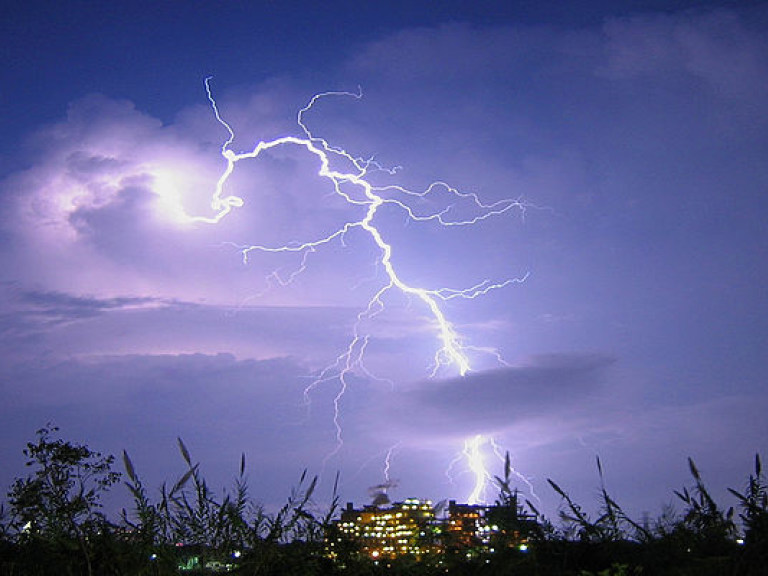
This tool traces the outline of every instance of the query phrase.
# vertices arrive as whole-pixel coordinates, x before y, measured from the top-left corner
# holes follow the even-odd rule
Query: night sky
[[[370,487],[392,479],[391,498],[467,499],[476,481],[461,453],[466,440],[482,436],[484,461],[494,475],[503,471],[496,452],[509,451],[524,493],[553,516],[559,501],[545,481],[552,478],[590,509],[599,485],[594,456],[602,458],[608,490],[631,514],[657,514],[689,480],[686,457],[693,457],[716,498],[727,504],[726,487],[743,488],[756,451],[768,456],[768,224],[768,7],[765,3],[625,1],[575,3],[507,2],[259,2],[17,2],[2,9],[0,23],[0,487],[24,472],[22,448],[47,421],[60,426],[65,437],[106,453],[128,452],[149,487],[175,480],[185,467],[175,445],[180,435],[213,487],[227,487],[245,451],[253,494],[268,507],[281,503],[304,469],[322,477],[318,502],[328,497],[337,470],[342,500],[365,503]],[[358,226],[311,251],[243,252],[245,246],[287,247],[322,238],[366,215],[362,187],[344,184],[350,203],[319,172],[318,158],[302,146],[284,145],[237,164],[223,191],[244,201],[216,224],[193,220],[216,215],[209,204],[227,164],[220,151],[230,135],[212,110],[203,82],[207,76],[220,114],[236,135],[228,148],[236,153],[283,136],[305,138],[296,116],[317,92],[344,91],[358,95],[322,97],[302,116],[315,141],[372,163],[366,178],[388,199],[371,222],[389,247],[399,279],[418,290],[465,289],[481,283],[511,283],[475,297],[438,300],[472,367],[463,377],[456,363],[433,366],[440,345],[438,320],[421,299],[394,289],[364,311],[389,279],[373,237]],[[351,170],[351,161],[331,152],[334,169]],[[510,208],[488,218],[472,194],[486,205]],[[338,369],[350,360],[343,393]]]

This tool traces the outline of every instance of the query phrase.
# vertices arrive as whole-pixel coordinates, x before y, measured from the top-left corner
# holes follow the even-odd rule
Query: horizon
[[[702,473],[691,457],[686,464],[688,475],[684,483],[668,490],[669,498],[653,510],[628,512],[622,501],[610,489],[610,479],[604,476],[604,463],[596,456],[595,479],[591,502],[580,495],[575,497],[566,479],[546,477],[547,490],[543,498],[531,491],[531,486],[511,465],[508,487],[515,496],[523,516],[530,515],[538,521],[549,521],[557,530],[563,530],[570,524],[561,515],[561,511],[567,512],[568,505],[560,490],[574,500],[588,517],[594,516],[604,504],[598,492],[605,489],[615,505],[632,520],[640,524],[652,522],[670,514],[678,518],[684,506],[678,492],[695,489],[696,479],[690,468],[695,466],[705,488],[713,497],[720,510],[740,509],[741,503],[731,491],[741,492],[755,472],[755,463],[761,459],[759,453],[753,456],[750,468],[745,469],[740,482],[727,483],[728,491],[720,494],[711,491],[706,473]],[[389,478],[383,483],[366,487],[367,497],[357,500],[346,498],[341,490],[326,494],[312,491],[308,503],[310,508],[317,513],[331,508],[334,495],[337,503],[335,512],[330,518],[339,519],[344,511],[370,509],[387,510],[413,500],[429,505],[435,512],[437,519],[439,510],[446,511],[451,504],[463,507],[493,508],[502,504],[504,473],[504,462],[499,470],[489,465],[486,481],[478,499],[410,492],[395,479]],[[47,427],[55,432],[50,439],[58,439],[86,447],[98,456],[110,457],[114,459],[110,469],[120,475],[120,481],[102,493],[101,504],[109,522],[123,523],[122,513],[127,511],[129,519],[133,511],[130,492],[126,484],[131,478],[126,469],[126,457],[130,462],[131,473],[141,480],[147,490],[150,503],[162,495],[161,486],[176,485],[192,466],[199,471],[201,481],[207,482],[205,468],[194,457],[194,453],[179,437],[177,447],[182,465],[176,476],[163,478],[157,485],[147,485],[131,454],[111,454],[100,451],[97,446],[72,440],[50,422]],[[264,502],[257,493],[249,495],[250,501],[268,514],[275,514],[295,491],[302,495],[306,487],[321,479],[305,468],[293,483],[283,487],[282,500]],[[225,485],[210,486],[212,499],[219,502],[236,492],[237,474],[233,475]],[[246,454],[241,454],[241,479],[251,489]],[[7,495],[11,487],[10,482],[5,488],[1,502],[7,504]],[[738,534],[743,534],[743,518],[735,523]],[[20,479],[33,475],[31,470],[27,476],[18,473],[13,479]],[[190,456],[190,464],[184,464],[186,456]],[[393,496],[398,491],[406,496]]]

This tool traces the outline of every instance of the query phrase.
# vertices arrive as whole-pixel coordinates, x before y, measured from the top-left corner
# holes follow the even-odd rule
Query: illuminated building
[[[336,522],[336,537],[327,543],[327,549],[331,558],[336,556],[335,546],[348,542],[356,544],[357,552],[372,559],[389,559],[406,555],[419,558],[425,555],[439,552],[441,548],[437,538],[441,529],[435,518],[435,511],[430,501],[411,498],[386,508],[367,506],[362,509],[355,509],[350,502],[342,512],[340,520]]]
[[[518,508],[515,495],[510,506],[495,505],[491,506],[460,504],[450,500],[443,516],[438,518],[430,501],[408,499],[400,503],[395,503],[390,507],[367,506],[356,510],[350,502],[326,537],[326,552],[332,558],[340,558],[345,553],[359,555],[375,560],[409,556],[418,559],[426,555],[446,554],[460,554],[469,558],[493,553],[504,548],[527,549],[528,536],[537,526],[535,517],[524,513]]]
[[[509,505],[496,505],[488,506],[480,505],[458,504],[454,501],[449,501],[446,519],[445,517],[442,543],[446,552],[462,552],[472,555],[492,553],[504,548],[517,548],[521,550],[527,550],[528,535],[537,529],[536,517],[525,513],[517,506],[516,494]]]
[[[488,508],[480,505],[458,504],[454,500],[450,500],[448,508],[448,513],[445,522],[445,531],[444,544],[446,548],[456,549],[460,548],[475,549],[488,546],[490,542],[490,533],[491,528],[488,524],[486,515]]]

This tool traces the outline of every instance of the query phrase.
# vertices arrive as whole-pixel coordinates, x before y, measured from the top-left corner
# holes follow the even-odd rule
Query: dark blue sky
[[[599,26],[606,17],[627,15],[646,10],[672,11],[683,8],[744,4],[735,2],[641,1],[570,3],[459,1],[423,2],[400,1],[383,3],[342,1],[331,2],[263,1],[228,3],[224,9],[218,2],[125,2],[103,3],[86,1],[13,3],[4,9],[0,31],[2,35],[3,85],[0,103],[7,112],[0,118],[4,152],[28,129],[29,124],[55,120],[67,103],[88,93],[97,92],[129,100],[161,119],[170,121],[180,108],[199,101],[189,88],[211,73],[228,85],[251,85],[269,77],[290,75],[318,83],[347,58],[351,52],[403,28],[437,25],[454,22],[490,27],[504,23],[566,27]]]
[[[279,502],[304,467],[329,478],[342,471],[342,497],[360,502],[383,478],[386,453],[392,452],[390,474],[401,481],[395,497],[467,498],[475,482],[465,463],[454,461],[467,442],[480,437],[487,466],[499,473],[491,442],[509,453],[551,514],[558,504],[544,482],[550,476],[589,503],[597,483],[593,456],[600,454],[616,497],[634,511],[656,512],[686,480],[686,456],[693,456],[719,496],[744,481],[754,452],[766,452],[766,422],[768,207],[768,11],[762,2],[590,2],[588,3],[493,2],[299,3],[146,3],[30,2],[5,8],[1,19],[0,132],[0,345],[0,448],[5,486],[22,468],[22,444],[50,419],[71,436],[107,453],[127,449],[152,483],[176,475],[174,438],[180,435],[220,485],[235,473],[240,451],[248,452],[254,488],[268,504]],[[391,281],[375,238],[361,223],[371,203],[361,184],[342,184],[351,204],[318,174],[318,159],[305,145],[285,144],[237,165],[221,191],[244,201],[214,225],[193,219],[215,216],[209,204],[226,164],[220,153],[228,134],[209,106],[202,80],[210,74],[220,114],[236,134],[228,148],[237,153],[282,136],[304,137],[295,116],[315,93],[362,88],[363,98],[325,97],[303,116],[309,131],[326,141],[335,170],[355,172],[354,159],[374,159],[385,169],[364,174],[384,202],[372,221],[392,250],[393,269],[406,286],[434,294],[472,370],[440,355],[440,319],[416,291],[389,290],[379,314],[376,294]],[[242,251],[246,246],[290,247],[328,237],[348,223],[356,226],[311,251]],[[482,282],[505,285],[474,298],[439,298]],[[333,405],[338,405],[343,446],[338,444]],[[337,376],[348,360],[351,368],[344,388]]]

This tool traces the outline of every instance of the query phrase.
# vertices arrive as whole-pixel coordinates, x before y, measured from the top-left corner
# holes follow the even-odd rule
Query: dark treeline
[[[376,563],[358,554],[352,541],[334,561],[325,556],[325,537],[333,531],[339,500],[335,487],[326,510],[319,512],[313,501],[317,480],[304,473],[278,512],[268,514],[250,495],[245,475],[245,457],[231,489],[220,496],[212,492],[183,442],[179,438],[179,448],[187,470],[173,485],[164,484],[150,496],[128,454],[123,454],[124,475],[114,470],[115,459],[59,437],[57,428],[48,424],[24,450],[30,474],[15,480],[8,491],[6,504],[0,510],[0,576],[150,576],[226,573],[247,575],[334,574],[360,575],[389,574],[446,574],[615,576],[646,575],[768,575],[768,484],[758,455],[743,488],[729,490],[738,500],[738,509],[723,510],[710,495],[694,462],[690,459],[691,484],[674,492],[682,510],[665,509],[659,517],[639,523],[629,517],[605,489],[601,462],[597,461],[600,501],[598,513],[590,516],[560,485],[549,479],[550,486],[563,501],[558,525],[543,517],[529,501],[520,507],[512,482],[508,458],[503,475],[496,478],[498,493],[497,506],[510,506],[509,522],[524,515],[537,521],[525,524],[527,548],[500,546],[495,552],[472,556],[447,552],[417,559],[406,557]],[[133,505],[116,519],[109,519],[102,510],[101,497],[121,481],[132,495]]]

